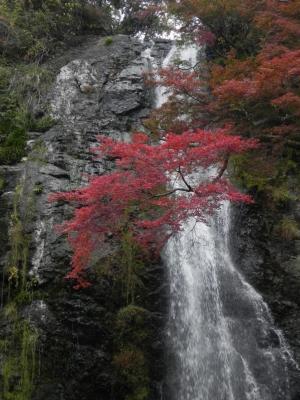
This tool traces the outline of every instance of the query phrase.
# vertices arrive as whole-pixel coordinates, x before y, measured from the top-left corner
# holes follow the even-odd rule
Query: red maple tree
[[[261,145],[254,157],[240,157],[235,164],[239,182],[249,189],[258,191],[271,202],[279,202],[278,193],[282,193],[282,201],[288,198],[283,195],[289,176],[295,175],[299,159],[300,97],[300,0],[281,1],[277,0],[249,0],[241,2],[237,0],[218,0],[214,1],[200,0],[183,0],[177,1],[167,0],[171,11],[183,21],[183,31],[197,40],[198,33],[210,31],[215,40],[206,40],[208,59],[206,66],[210,76],[206,79],[206,85],[210,90],[211,97],[204,96],[204,105],[189,107],[189,113],[192,117],[191,126],[195,127],[195,122],[201,126],[201,117],[220,125],[229,123],[234,126],[233,133],[240,133],[245,137],[254,137],[259,138]],[[179,104],[174,102],[174,106],[169,105],[163,117],[163,128],[174,119],[175,106]],[[203,110],[208,114],[203,116]]]
[[[91,254],[105,242],[120,235],[126,228],[140,245],[149,250],[154,248],[158,252],[172,233],[179,231],[184,221],[192,216],[198,221],[202,221],[217,208],[223,200],[250,202],[252,198],[237,191],[224,176],[230,154],[237,154],[256,147],[258,143],[254,140],[244,140],[237,136],[231,136],[229,127],[212,132],[203,130],[185,131],[180,135],[168,133],[158,143],[152,144],[147,134],[135,133],[131,143],[118,142],[107,137],[99,136],[99,146],[95,150],[99,158],[107,157],[116,164],[112,173],[91,177],[88,186],[70,192],[53,194],[51,201],[66,201],[76,205],[74,217],[60,227],[61,232],[66,234],[73,249],[72,269],[67,277],[76,280],[76,288],[90,286],[84,276],[84,271],[89,264]],[[206,175],[203,171],[209,171]]]

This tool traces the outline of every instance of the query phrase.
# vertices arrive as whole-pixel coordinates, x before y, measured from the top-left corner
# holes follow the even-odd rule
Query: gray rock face
[[[1,250],[1,270],[6,266],[9,247],[9,210],[13,207],[15,187],[19,185],[21,192],[19,204],[20,219],[25,220],[24,233],[30,237],[28,274],[35,287],[34,292],[39,293],[38,297],[22,307],[22,313],[39,332],[39,374],[33,400],[96,400],[115,398],[112,389],[115,380],[112,370],[112,321],[115,304],[112,295],[112,281],[104,278],[88,289],[80,292],[74,290],[71,283],[63,279],[69,269],[71,253],[65,238],[57,233],[55,226],[70,217],[72,211],[69,206],[50,203],[48,199],[49,193],[69,190],[85,184],[87,180],[86,174],[102,174],[108,167],[103,160],[95,160],[89,150],[96,145],[96,137],[100,133],[122,140],[128,140],[131,131],[140,128],[142,118],[147,116],[152,105],[151,93],[144,85],[144,74],[149,68],[148,60],[141,55],[145,45],[127,36],[120,35],[113,38],[111,46],[105,46],[103,40],[93,38],[90,43],[67,55],[61,57],[69,62],[62,66],[48,98],[52,116],[57,122],[47,133],[33,132],[29,134],[30,140],[28,144],[29,153],[26,161],[13,168],[2,167],[1,172],[7,182],[5,189],[0,192],[0,225],[2,229],[0,238]],[[163,306],[162,294],[165,289],[161,283],[163,272],[161,266],[152,267],[148,287],[154,292],[149,294],[149,303],[156,314],[156,325],[162,325],[160,313]],[[150,368],[152,376],[152,398],[157,399],[157,391],[162,374],[162,353],[161,330],[157,329],[153,364]],[[0,327],[0,339],[8,328],[3,321]],[[63,61],[54,60],[51,67],[60,66]],[[29,219],[28,212],[33,198],[34,206]],[[2,302],[7,300],[8,290],[4,290]],[[4,287],[9,284],[5,280]]]
[[[252,206],[236,206],[233,211],[233,220],[231,236],[232,251],[236,264],[249,281],[263,296],[270,308],[274,317],[276,325],[281,329],[287,341],[296,362],[300,365],[300,255],[299,240],[285,240],[275,235],[270,230],[271,226],[282,218],[281,212],[275,214],[258,202]],[[290,371],[292,400],[298,400],[300,396],[300,369],[294,364],[290,364]],[[297,214],[298,206],[296,202],[290,206],[289,212],[292,217],[299,221]],[[288,210],[282,210],[283,214]]]

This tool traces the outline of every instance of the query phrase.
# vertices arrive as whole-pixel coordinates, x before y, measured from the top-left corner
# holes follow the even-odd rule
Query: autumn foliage
[[[67,277],[77,281],[76,288],[89,286],[84,277],[84,271],[88,265],[93,251],[110,238],[120,236],[125,229],[130,232],[138,243],[146,249],[158,251],[172,233],[180,230],[182,222],[191,217],[201,221],[215,210],[223,200],[228,199],[232,201],[251,201],[250,197],[239,192],[223,176],[229,156],[256,147],[257,143],[253,140],[244,140],[237,136],[230,136],[230,128],[225,128],[212,132],[201,130],[187,131],[179,135],[169,133],[158,143],[152,145],[147,135],[139,133],[133,135],[132,143],[117,142],[107,137],[99,137],[99,146],[96,150],[99,157],[105,157],[115,161],[115,169],[111,173],[91,178],[88,186],[71,192],[54,194],[51,201],[65,201],[73,203],[76,207],[74,218],[61,226],[61,232],[66,233],[73,248],[72,270]],[[204,178],[203,170],[210,171]]]
[[[276,192],[279,185],[285,186],[287,178],[298,166],[300,142],[300,29],[300,0],[281,1],[277,0],[252,0],[240,2],[233,0],[226,1],[220,0],[189,0],[175,1],[169,0],[169,8],[184,22],[183,29],[185,33],[196,39],[200,32],[209,30],[214,39],[213,43],[210,38],[206,43],[206,51],[209,59],[207,67],[210,74],[208,81],[211,97],[206,98],[206,121],[213,120],[218,124],[230,123],[234,125],[234,131],[246,137],[257,137],[262,143],[255,157],[240,165],[242,175],[248,175],[247,182],[242,182],[252,189],[261,189],[271,197],[274,187]],[[255,177],[259,175],[265,183],[261,186]],[[195,114],[192,120],[200,120]]]
[[[84,278],[84,271],[89,265],[93,252],[106,242],[119,237],[125,229],[141,247],[150,251],[159,251],[171,234],[180,230],[183,222],[191,216],[200,222],[226,200],[250,202],[251,198],[238,192],[223,175],[231,156],[240,168],[240,176],[246,176],[246,187],[252,190],[272,190],[281,193],[281,183],[285,184],[290,168],[294,168],[299,156],[294,146],[299,144],[300,115],[300,1],[254,0],[239,1],[235,0],[169,0],[169,10],[182,20],[182,33],[200,44],[206,43],[207,61],[204,66],[199,65],[189,66],[183,65],[161,70],[156,84],[166,87],[170,94],[169,100],[144,123],[153,136],[151,141],[148,135],[139,133],[134,135],[131,143],[120,143],[106,137],[100,137],[96,156],[107,158],[115,165],[112,173],[90,178],[89,186],[67,193],[59,193],[52,196],[52,200],[71,202],[75,207],[74,218],[62,225],[61,231],[67,234],[73,249],[72,270],[67,277],[75,280],[78,288],[90,285]],[[249,155],[243,153],[254,148],[258,149]],[[228,126],[223,129],[215,129],[215,126]]]

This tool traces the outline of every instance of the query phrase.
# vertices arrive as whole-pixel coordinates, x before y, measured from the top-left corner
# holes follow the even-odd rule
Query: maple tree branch
[[[229,160],[229,156],[227,156],[224,161],[222,166],[216,178],[214,178],[213,182],[215,182],[222,178],[222,177],[226,170],[228,166]]]
[[[189,192],[193,192],[194,190],[192,188],[188,189],[182,188],[176,188],[167,192],[151,196],[150,198],[157,198],[169,196],[177,192],[177,191],[181,191],[189,193]]]
[[[190,67],[180,67],[179,65],[178,69],[185,71],[194,69],[199,65],[203,63],[203,60],[198,61],[197,63]]]
[[[198,103],[203,104],[207,103],[206,102],[204,96],[205,95],[201,95],[202,98],[203,96],[203,99],[200,98],[200,94],[199,97],[197,97],[188,92],[186,89],[178,89],[179,93],[179,95],[182,94],[190,98]]]
[[[190,192],[194,190],[192,188],[186,180],[181,170],[181,167],[179,166],[177,171],[179,174],[182,180],[189,190]]]

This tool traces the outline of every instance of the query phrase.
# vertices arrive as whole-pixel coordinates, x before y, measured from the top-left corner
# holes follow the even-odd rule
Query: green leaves
[[[88,4],[83,0],[48,0],[18,1],[0,0],[0,15],[4,16],[6,24],[15,38],[15,45],[18,49],[14,53],[14,57],[29,61],[41,62],[61,44],[75,35],[84,33],[89,30],[100,31],[105,31],[109,26],[108,22],[111,20],[108,7],[100,7]]]

